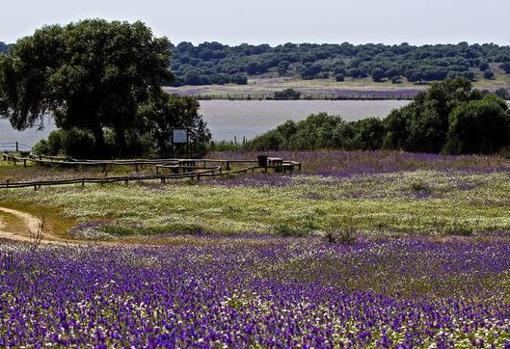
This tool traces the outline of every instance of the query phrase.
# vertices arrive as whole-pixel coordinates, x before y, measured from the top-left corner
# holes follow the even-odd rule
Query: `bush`
[[[144,227],[145,226],[130,226],[112,225],[108,224],[100,226],[99,230],[103,233],[114,236],[135,236],[139,235],[144,236],[150,236],[167,234],[176,235],[200,235],[204,234],[204,230],[202,226],[195,224],[174,223],[165,225]]]
[[[39,155],[52,155],[49,148],[48,141],[44,139],[41,140],[33,146],[32,151],[32,153]]]
[[[282,91],[278,91],[274,93],[274,99],[277,100],[298,100],[302,93],[293,89],[286,89]]]
[[[401,81],[401,77],[399,76],[392,76],[390,79],[393,84],[399,84],[403,81]]]
[[[491,70],[486,70],[483,75],[485,79],[491,80],[492,79],[493,79],[495,75],[493,71]]]
[[[450,124],[448,138],[448,143],[446,147],[447,152],[457,154],[491,154],[499,151],[510,144],[509,140],[510,124],[510,115],[508,111],[508,107],[505,102],[494,96],[488,96],[481,100],[466,102],[458,106],[452,113],[450,117]]]
[[[49,155],[56,155],[60,154],[64,152],[63,145],[63,137],[64,131],[62,130],[57,130],[51,132],[48,137],[48,145]]]
[[[95,150],[95,142],[94,138],[91,133],[85,131],[74,128],[62,132],[63,136],[62,141],[63,152],[68,155],[78,158],[88,158],[101,157],[101,154],[97,154]]]
[[[333,230],[328,230],[325,234],[324,238],[328,243],[337,244],[347,245],[351,246],[356,243],[356,231],[351,229],[335,229]]]
[[[365,150],[374,150],[381,149],[386,131],[383,123],[380,119],[373,117],[369,118],[366,118],[353,123],[354,129],[354,141],[358,149]]]
[[[481,71],[485,71],[489,69],[489,64],[486,62],[482,62],[479,64],[479,68]]]
[[[338,73],[337,75],[336,73],[335,80],[338,82],[343,82],[345,79],[345,75],[342,73]]]
[[[340,219],[333,218],[329,223],[325,233],[324,237],[328,243],[337,243],[347,245],[354,245],[356,241],[358,232],[354,221],[352,217],[347,216]]]
[[[308,233],[306,230],[293,227],[285,223],[281,223],[276,225],[273,227],[273,234],[277,236],[284,237],[303,237],[307,235]]]
[[[69,130],[57,130],[50,133],[47,140],[42,140],[34,146],[34,153],[42,155],[66,155],[78,158],[92,158],[96,155],[94,137],[86,131],[74,128]]]
[[[255,137],[250,143],[250,148],[254,150],[261,151],[276,151],[281,149],[282,140],[280,135],[275,129],[274,131],[270,131],[260,136]]]
[[[385,77],[385,71],[382,69],[380,68],[376,68],[372,71],[371,76],[373,80],[373,81],[378,82],[382,81]]]

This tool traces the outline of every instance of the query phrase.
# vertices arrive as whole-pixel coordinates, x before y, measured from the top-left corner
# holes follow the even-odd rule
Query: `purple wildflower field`
[[[420,233],[418,220],[411,233],[403,235],[357,233],[352,240],[340,234],[332,244],[327,235],[293,236],[265,234],[197,235],[156,235],[147,240],[94,242],[81,242],[63,245],[42,245],[30,253],[22,244],[0,243],[0,347],[193,348],[510,348],[510,241],[507,229],[443,233]],[[378,152],[278,152],[270,155],[304,161],[303,176],[298,177],[275,174],[256,174],[204,182],[197,186],[175,185],[171,191],[184,190],[197,194],[208,185],[221,194],[229,190],[248,195],[261,184],[289,191],[308,177],[324,180],[326,190],[302,192],[306,200],[330,202],[352,199],[358,185],[367,187],[360,197],[385,206],[401,197],[403,205],[415,202],[437,202],[456,207],[468,198],[468,191],[482,185],[494,185],[478,192],[473,205],[491,209],[494,216],[457,212],[457,218],[486,219],[489,228],[506,206],[505,196],[489,207],[488,195],[503,196],[510,161],[500,157],[460,156]],[[417,171],[416,176],[421,176],[430,169],[423,186],[392,185],[396,177],[376,175]],[[151,186],[113,188],[123,195],[132,190],[150,196]],[[210,156],[235,159],[256,157],[255,153],[223,153]],[[354,183],[353,191],[331,192],[342,180]],[[158,209],[145,202],[143,209],[150,213]],[[458,173],[477,174],[476,178],[455,177]],[[419,214],[435,216],[426,206]],[[86,222],[81,226],[93,228],[94,223]],[[280,209],[290,213],[286,205]]]
[[[364,152],[332,151],[279,151],[277,152],[268,152],[269,156],[279,157],[289,160],[300,161],[304,164],[302,173],[306,175],[315,175],[339,177],[348,177],[356,175],[365,175],[400,172],[405,171],[430,170],[483,173],[504,172],[510,171],[510,160],[497,156],[476,156],[464,155],[460,156],[386,151],[368,151]],[[207,157],[240,160],[256,158],[261,152],[216,152],[208,155]]]
[[[325,244],[315,239],[262,239],[246,239],[195,239],[187,244],[171,246],[120,246],[42,247],[33,254],[15,254],[13,259],[3,259],[0,272],[0,347],[55,347],[218,348],[224,347],[279,348],[295,347],[310,348],[353,348],[368,347],[391,348],[459,348],[510,348],[509,267],[510,242],[503,240],[483,240],[467,242],[460,239],[434,242],[422,239],[360,241],[354,246]]]

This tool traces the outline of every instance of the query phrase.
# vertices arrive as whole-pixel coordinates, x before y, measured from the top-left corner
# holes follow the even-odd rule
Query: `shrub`
[[[43,155],[52,155],[49,148],[48,141],[44,139],[41,140],[33,146],[32,151],[34,154]]]
[[[256,137],[250,142],[250,146],[253,150],[262,151],[272,151],[270,150],[276,151],[281,149],[282,141],[280,134],[275,130],[266,133],[260,136]]]
[[[333,230],[328,230],[325,235],[325,239],[328,243],[337,244],[348,245],[353,246],[356,242],[356,232],[355,230],[345,229],[337,229]]]
[[[354,245],[356,241],[356,236],[358,232],[352,217],[347,217],[337,218],[329,222],[328,227],[324,236],[327,242],[332,243],[338,243],[348,245]]]
[[[99,156],[100,158],[100,154],[96,154],[95,149],[95,142],[94,138],[91,133],[84,130],[73,128],[73,129],[62,131],[62,148],[64,153],[73,157],[80,158],[91,158]]]
[[[300,98],[301,94],[301,93],[293,89],[286,89],[282,91],[278,91],[274,93],[274,99],[277,100],[297,100]]]
[[[308,233],[306,230],[293,227],[285,223],[281,223],[276,225],[273,227],[273,234],[282,237],[303,237],[307,235]]]
[[[489,64],[486,62],[482,62],[479,64],[479,68],[481,71],[485,71],[489,69]]]
[[[204,234],[204,230],[202,226],[195,224],[174,223],[165,225],[144,227],[145,226],[131,226],[113,225],[109,224],[103,225],[99,228],[100,231],[109,235],[116,236],[148,236],[168,234],[179,235],[199,235]]]
[[[342,73],[338,73],[337,75],[336,73],[335,80],[338,82],[343,82],[345,79],[345,75]]]
[[[483,75],[485,79],[491,80],[492,79],[493,79],[495,75],[493,71],[491,70],[486,70]]]
[[[376,68],[372,71],[371,76],[373,80],[373,81],[378,82],[382,81],[385,77],[385,71],[382,69],[380,68]]]
[[[461,104],[453,111],[450,117],[450,125],[448,137],[448,143],[445,150],[450,153],[463,154],[469,153],[470,154],[478,153],[489,154],[497,152],[509,145],[510,117],[506,103],[498,98],[493,96],[489,96],[479,101],[472,101]]]
[[[52,155],[58,155],[58,154],[63,152],[63,137],[64,131],[62,130],[57,130],[51,132],[48,137],[48,146],[49,154]]]
[[[401,77],[399,76],[392,76],[390,79],[393,84],[399,84],[403,81],[401,81]]]

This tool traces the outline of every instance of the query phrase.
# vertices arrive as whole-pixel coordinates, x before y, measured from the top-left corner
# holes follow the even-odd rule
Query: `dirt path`
[[[34,242],[33,236],[37,235],[40,230],[43,230],[43,222],[38,218],[28,213],[4,207],[0,207],[0,211],[14,216],[15,218],[19,220],[21,224],[9,224],[0,216],[0,239],[4,239],[19,242]],[[51,232],[43,231],[41,239],[41,244],[56,244],[73,243],[73,241],[61,239],[60,237],[51,234]]]

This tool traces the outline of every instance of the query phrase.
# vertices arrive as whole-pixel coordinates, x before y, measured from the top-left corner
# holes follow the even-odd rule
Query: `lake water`
[[[385,100],[377,101],[267,101],[241,101],[214,100],[210,101],[201,101],[201,111],[211,131],[214,140],[233,140],[235,136],[239,142],[244,137],[250,139],[265,132],[290,119],[296,121],[302,120],[312,113],[326,112],[335,115],[340,115],[346,120],[357,120],[369,116],[384,117],[393,109],[398,108],[408,103],[408,101]],[[55,128],[51,121],[45,122],[45,129],[41,131],[31,130],[20,132],[13,130],[8,121],[0,118],[0,144],[15,141],[31,146],[41,139],[47,137],[48,133]]]
[[[215,140],[232,140],[235,136],[239,142],[244,137],[250,139],[275,127],[290,119],[296,121],[302,120],[312,113],[326,112],[333,115],[340,115],[347,121],[358,120],[368,116],[385,117],[392,110],[408,103],[408,101],[394,100],[360,101],[325,101],[317,100],[309,101],[305,100],[293,101],[240,101],[215,100],[211,101],[201,101],[201,110]]]

